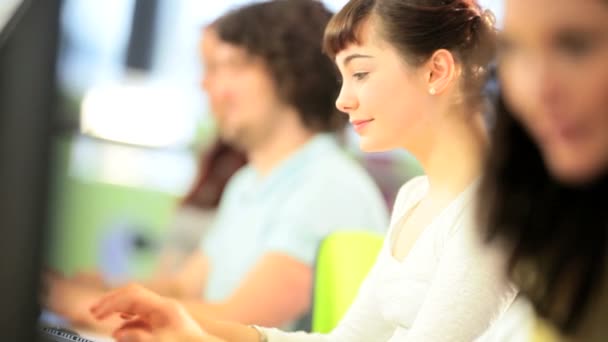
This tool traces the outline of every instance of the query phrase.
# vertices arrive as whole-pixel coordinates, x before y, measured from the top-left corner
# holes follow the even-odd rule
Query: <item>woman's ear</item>
[[[452,53],[445,49],[440,49],[435,51],[426,64],[426,81],[428,88],[429,94],[433,95],[440,94],[446,90],[454,77],[456,67],[454,58]]]

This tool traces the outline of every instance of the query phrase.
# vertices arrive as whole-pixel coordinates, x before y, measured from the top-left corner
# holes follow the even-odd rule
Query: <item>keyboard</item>
[[[74,331],[65,328],[59,327],[41,326],[39,329],[39,341],[42,342],[95,342],[91,340],[83,337]]]

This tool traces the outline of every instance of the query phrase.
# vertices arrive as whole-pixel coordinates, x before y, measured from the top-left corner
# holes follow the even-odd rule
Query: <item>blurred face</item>
[[[504,34],[501,44],[501,75],[506,100],[511,106],[518,120],[523,123],[542,151],[546,165],[557,178],[568,183],[579,183],[589,181],[608,169],[608,0],[506,0]]]
[[[376,36],[373,29],[368,22],[361,27],[360,44],[352,44],[336,55],[336,61],[342,77],[342,87],[336,105],[339,110],[348,114],[350,122],[361,137],[361,149],[369,152],[400,148],[405,148],[411,151],[416,150],[429,126],[429,115],[425,115],[426,102],[428,97],[428,89],[419,70],[406,64],[396,50]]]
[[[221,41],[213,30],[206,29],[201,40],[202,61],[205,72],[203,76],[202,85],[208,96],[211,108],[218,125],[220,135],[225,141],[246,151],[253,149],[264,141],[270,134],[276,125],[283,106],[276,95],[275,84],[262,60],[250,55],[243,48]]]

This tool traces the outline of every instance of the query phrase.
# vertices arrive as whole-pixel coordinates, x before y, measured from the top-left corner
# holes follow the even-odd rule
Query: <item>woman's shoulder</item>
[[[401,186],[399,191],[399,195],[422,189],[423,190],[427,190],[428,186],[428,177],[425,175],[420,175],[422,176],[417,176],[412,178],[406,182]]]
[[[411,179],[401,186],[396,197],[391,214],[391,226],[397,222],[408,210],[415,203],[424,196],[428,189],[428,178],[425,176],[418,176]]]

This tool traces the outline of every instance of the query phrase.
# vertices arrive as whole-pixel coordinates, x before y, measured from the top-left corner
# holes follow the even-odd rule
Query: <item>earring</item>
[[[429,90],[429,92],[431,95],[435,95],[436,93],[436,89],[433,87],[432,86]]]

